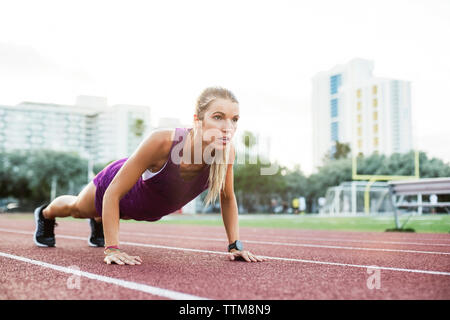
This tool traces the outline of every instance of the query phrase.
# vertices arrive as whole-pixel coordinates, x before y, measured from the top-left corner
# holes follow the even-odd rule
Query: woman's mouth
[[[223,144],[225,144],[230,141],[230,138],[228,137],[223,137],[218,140],[222,141]]]

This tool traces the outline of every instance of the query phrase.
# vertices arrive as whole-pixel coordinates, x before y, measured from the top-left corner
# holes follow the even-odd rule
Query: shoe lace
[[[53,237],[54,235],[54,228],[58,225],[55,220],[56,219],[43,219],[43,221],[41,221],[43,230],[44,230],[44,236],[49,237]]]

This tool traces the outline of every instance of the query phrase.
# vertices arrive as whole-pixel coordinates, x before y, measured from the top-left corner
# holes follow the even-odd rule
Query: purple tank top
[[[174,162],[171,156],[173,148],[180,143],[182,144],[178,146],[180,158],[183,154],[182,147],[186,140],[186,135],[193,128],[175,128],[175,136],[170,150],[168,159],[163,169],[156,175],[148,179],[143,180],[141,175],[137,182],[119,202],[120,213],[120,217],[127,217],[137,220],[155,221],[160,219],[165,215],[172,213],[181,208],[208,188],[209,169],[211,165],[207,165],[194,178],[188,181],[183,180],[179,172],[181,166]],[[128,158],[124,158],[115,161],[110,164],[101,171],[94,177],[93,181],[97,188],[95,196],[95,207],[99,216],[102,216],[103,195],[116,174]]]

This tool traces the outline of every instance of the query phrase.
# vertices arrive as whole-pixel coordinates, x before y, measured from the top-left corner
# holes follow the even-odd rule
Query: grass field
[[[240,226],[255,227],[293,228],[298,229],[357,231],[364,231],[383,232],[387,229],[395,227],[394,217],[390,216],[370,217],[359,216],[355,217],[335,217],[311,215],[286,215],[264,214],[242,214],[240,217]],[[416,232],[431,233],[450,233],[450,215],[412,216],[403,227],[408,229],[411,228]],[[219,226],[223,225],[221,216],[217,214],[199,215],[177,215],[173,214],[165,217],[156,223],[179,224],[191,224],[215,226]],[[400,217],[400,223],[403,224],[407,219],[407,217]]]
[[[393,216],[365,217],[366,216],[347,217],[336,217],[312,215],[307,214],[303,215],[281,214],[241,214],[239,218],[240,222],[240,226],[247,227],[291,228],[298,229],[323,230],[362,231],[383,232],[387,229],[395,227]],[[444,214],[438,215],[424,215],[411,217],[403,227],[414,229],[415,232],[426,233],[450,233],[450,215]],[[171,214],[154,223],[159,224],[182,224],[191,225],[224,226],[220,214],[198,214],[194,215],[184,214]],[[32,219],[33,215],[30,213],[26,214],[22,213],[9,213],[7,217],[19,219]],[[121,220],[121,223],[148,223],[129,220]],[[400,217],[400,223],[403,224],[407,219],[407,217]],[[63,219],[74,219],[69,217]]]

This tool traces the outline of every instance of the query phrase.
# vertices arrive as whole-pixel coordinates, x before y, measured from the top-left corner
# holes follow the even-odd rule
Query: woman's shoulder
[[[160,141],[164,143],[169,150],[173,143],[176,138],[176,132],[177,128],[160,128],[159,128],[152,131],[151,135],[154,135],[156,139],[160,139]],[[180,130],[187,130],[190,128],[178,128]],[[179,131],[178,135],[182,134]]]
[[[170,140],[174,137],[176,128],[159,128],[151,131],[150,135],[154,137],[155,139],[159,139],[162,142],[166,142]]]
[[[157,142],[153,145],[157,145],[158,153],[160,157],[159,161],[166,161],[172,147],[176,141],[179,141],[179,136],[178,139],[176,135],[178,130],[183,130],[183,128],[159,128],[153,130],[150,134],[149,138]],[[178,132],[178,135],[181,135],[183,133]]]
[[[176,130],[175,128],[160,128],[152,131],[150,134],[154,140],[158,141],[158,145],[160,146],[160,150],[162,155],[168,154],[170,150],[175,136]]]
[[[147,169],[153,172],[158,171],[164,164],[167,160],[169,155],[172,144],[172,140],[175,132],[175,129],[158,128],[151,131],[145,139],[141,143],[137,149],[134,156],[136,158],[140,158],[143,162],[147,163]]]

